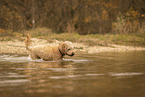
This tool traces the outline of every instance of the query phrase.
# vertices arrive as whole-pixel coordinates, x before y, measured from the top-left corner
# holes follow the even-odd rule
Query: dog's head
[[[66,41],[62,43],[59,45],[60,54],[61,53],[63,55],[73,56],[74,54],[74,47],[72,43],[73,42]]]

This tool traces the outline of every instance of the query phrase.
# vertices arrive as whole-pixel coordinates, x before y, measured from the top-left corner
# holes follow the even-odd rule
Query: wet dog
[[[72,56],[74,55],[74,47],[72,43],[73,42],[67,41],[63,42],[57,46],[53,47],[45,46],[32,46],[34,47],[30,46],[31,41],[30,43],[30,36],[31,35],[27,34],[27,37],[25,41],[26,47],[26,49],[30,51],[30,55],[32,59],[42,59],[46,61],[54,60],[58,60],[62,59],[65,55]]]

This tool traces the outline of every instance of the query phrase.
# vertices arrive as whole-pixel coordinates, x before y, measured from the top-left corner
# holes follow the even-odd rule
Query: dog
[[[26,49],[30,51],[30,55],[31,59],[35,60],[36,59],[43,59],[45,61],[51,61],[64,59],[62,58],[66,55],[70,56],[74,56],[75,52],[74,51],[74,47],[72,43],[73,42],[67,41],[63,42],[57,46],[53,47],[45,46],[35,46],[31,47],[30,45],[31,43],[30,36],[31,35],[27,34],[27,37],[25,41]]]

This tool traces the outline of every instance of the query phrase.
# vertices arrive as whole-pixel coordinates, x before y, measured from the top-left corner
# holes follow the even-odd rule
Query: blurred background
[[[145,0],[0,0],[0,32],[4,32],[4,30],[18,31],[20,32],[24,30],[35,29],[33,28],[40,27],[46,27],[53,30],[53,32],[60,33],[67,32],[69,33],[76,32],[80,34],[93,34],[100,33],[98,34],[113,33],[144,33],[145,29]]]

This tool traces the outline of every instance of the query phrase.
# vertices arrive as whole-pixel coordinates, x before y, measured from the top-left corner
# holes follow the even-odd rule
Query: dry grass
[[[77,43],[82,43],[89,46],[110,46],[112,44],[124,45],[135,46],[145,46],[145,33],[140,33],[124,34],[104,34],[106,35],[100,34],[96,34],[84,35],[80,35],[76,33],[63,33],[59,34],[52,32],[52,30],[51,29],[43,28],[37,28],[33,30],[30,30],[24,31],[20,33],[21,32],[14,32],[2,30],[2,32],[0,32],[0,41],[5,41],[10,40],[8,41],[15,39],[19,39],[17,40],[23,41],[25,38],[25,33],[29,33],[32,37],[33,38],[38,38],[47,40],[49,42],[53,42],[54,40],[63,41],[71,41]]]

